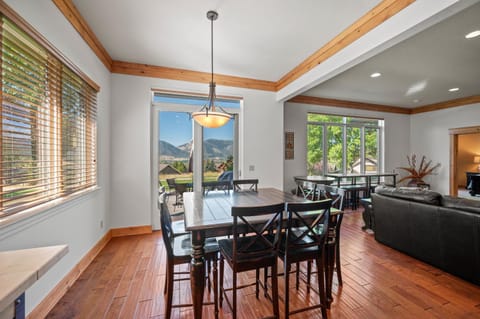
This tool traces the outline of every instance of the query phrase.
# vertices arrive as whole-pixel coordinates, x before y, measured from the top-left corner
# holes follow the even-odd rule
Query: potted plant
[[[417,170],[417,163],[416,156],[417,155],[413,154],[410,156],[407,155],[408,167],[398,167],[398,169],[402,169],[408,173],[408,175],[402,178],[397,182],[400,183],[409,179],[408,186],[413,186],[426,185],[423,179],[427,176],[435,173],[435,170],[441,166],[440,162],[432,166],[432,160],[427,161],[426,156],[422,156],[419,166]]]

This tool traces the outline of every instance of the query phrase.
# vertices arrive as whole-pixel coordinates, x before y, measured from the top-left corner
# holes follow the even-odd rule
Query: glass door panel
[[[234,157],[235,119],[231,118],[227,124],[219,128],[203,128],[203,181],[207,182],[220,180],[221,181],[232,181],[234,174],[234,165],[236,160]]]
[[[167,179],[175,179],[176,183],[191,184],[193,171],[192,155],[193,129],[193,121],[188,113],[184,112],[160,111],[158,115],[158,178],[159,186],[164,186],[168,190],[168,186]]]

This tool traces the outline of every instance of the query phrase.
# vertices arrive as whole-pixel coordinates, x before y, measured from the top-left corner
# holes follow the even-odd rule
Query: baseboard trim
[[[87,253],[73,268],[50,292],[33,310],[33,311],[28,314],[27,319],[32,319],[45,318],[53,308],[90,264],[100,251],[105,247],[112,237],[112,230],[109,230]]]
[[[32,319],[45,318],[48,314],[90,264],[94,259],[113,237],[117,237],[152,233],[152,225],[147,225],[145,226],[138,226],[110,229],[87,253],[72,269],[50,292],[28,315],[26,319]]]
[[[152,233],[152,226],[150,225],[147,225],[143,226],[136,226],[121,228],[115,228],[111,229],[111,236],[114,237],[120,237],[124,236],[137,235],[148,234]]]

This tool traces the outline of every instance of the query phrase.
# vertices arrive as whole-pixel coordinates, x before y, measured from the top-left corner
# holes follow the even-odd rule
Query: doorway
[[[474,157],[480,155],[480,126],[476,126],[472,127],[456,128],[449,129],[450,141],[450,177],[449,188],[451,196],[459,196],[459,186],[466,186],[466,173],[470,171],[475,171],[478,165],[473,162]],[[477,143],[473,143],[478,135]]]

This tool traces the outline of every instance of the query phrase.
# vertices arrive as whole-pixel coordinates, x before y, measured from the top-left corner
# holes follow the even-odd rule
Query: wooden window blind
[[[96,161],[96,90],[41,44],[30,36],[5,16],[1,16],[1,69],[0,158],[0,218],[74,193],[96,185],[97,168]]]

